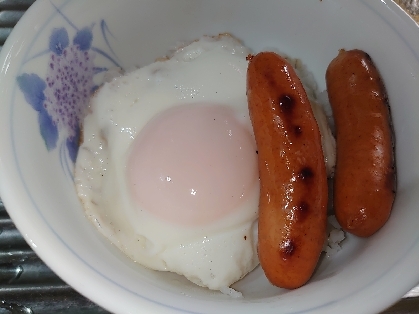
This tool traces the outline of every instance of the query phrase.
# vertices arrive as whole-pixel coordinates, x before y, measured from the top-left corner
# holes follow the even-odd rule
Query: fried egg
[[[75,168],[75,181],[77,192],[87,215],[101,233],[130,258],[142,265],[154,270],[175,272],[201,286],[223,291],[256,267],[258,263],[255,232],[258,212],[259,186],[256,146],[248,113],[246,93],[247,49],[233,37],[232,36],[204,37],[178,50],[170,57],[115,78],[103,85],[91,100],[90,110],[83,123],[83,142],[80,146]]]

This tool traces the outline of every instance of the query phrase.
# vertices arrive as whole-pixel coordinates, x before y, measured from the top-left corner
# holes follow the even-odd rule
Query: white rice
[[[241,298],[243,297],[242,293],[230,287],[221,287],[220,290],[220,292],[233,298]]]
[[[318,87],[313,75],[299,59],[293,59],[287,56],[284,56],[293,66],[305,88],[308,97],[312,104],[313,111],[321,132],[322,134],[322,144],[328,176],[331,179],[334,175],[334,169],[336,161],[336,142],[333,135],[334,131],[334,124],[331,107],[329,103],[327,91],[318,92]],[[334,215],[330,215],[328,218],[328,224],[327,228],[328,236],[324,245],[323,250],[328,258],[329,258],[337,254],[342,248],[341,243],[345,238],[345,234]]]
[[[332,257],[338,253],[342,248],[341,246],[341,242],[345,239],[345,233],[341,228],[339,224],[334,215],[332,215],[328,217],[328,237],[324,245],[323,250],[328,258]]]

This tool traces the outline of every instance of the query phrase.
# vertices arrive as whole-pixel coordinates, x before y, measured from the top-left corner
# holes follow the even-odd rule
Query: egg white
[[[78,194],[87,215],[103,235],[134,261],[155,270],[170,271],[183,275],[196,284],[216,290],[223,290],[251,271],[258,263],[254,229],[256,225],[260,184],[256,183],[240,209],[218,221],[194,227],[178,225],[159,219],[137,205],[130,195],[126,177],[126,167],[131,145],[148,122],[169,108],[190,104],[196,105],[207,104],[228,106],[234,110],[237,119],[253,134],[247,108],[246,87],[247,56],[250,52],[231,36],[215,37],[204,37],[177,51],[167,60],[159,61],[116,78],[103,85],[91,101],[90,112],[84,120],[83,129],[84,142],[80,147],[75,169],[75,181]]]

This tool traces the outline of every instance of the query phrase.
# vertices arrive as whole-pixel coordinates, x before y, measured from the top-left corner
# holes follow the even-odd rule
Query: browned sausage
[[[328,94],[336,126],[337,156],[334,184],[334,208],[336,216],[343,229],[360,237],[366,237],[372,235],[383,226],[389,217],[393,202],[395,197],[396,183],[391,121],[387,94],[379,73],[369,55],[361,50],[353,50],[349,51],[341,50],[338,55],[327,68],[326,77]]]
[[[258,161],[260,182],[258,253],[261,265],[267,278],[274,285],[290,289],[300,287],[310,279],[318,261],[326,235],[327,195],[327,181],[320,133],[304,88],[291,65],[283,58],[273,52],[262,52],[250,58],[247,75],[247,93],[249,110],[258,149]]]

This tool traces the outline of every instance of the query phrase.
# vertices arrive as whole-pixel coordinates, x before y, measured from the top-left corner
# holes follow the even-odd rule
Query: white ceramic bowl
[[[419,146],[415,144],[419,136],[419,87],[419,31],[415,23],[391,1],[365,0],[282,1],[278,0],[220,0],[62,1],[44,1],[35,2],[15,28],[1,52],[0,93],[0,171],[1,195],[11,217],[29,244],[56,273],[81,293],[112,312],[127,313],[171,313],[176,312],[199,313],[371,313],[382,310],[396,301],[419,281],[419,227]],[[149,63],[162,56],[179,41],[189,41],[206,34],[214,35],[223,32],[231,32],[255,52],[268,48],[275,48],[302,60],[314,74],[321,90],[325,88],[324,74],[327,66],[341,48],[359,48],[368,52],[375,61],[387,85],[395,129],[398,178],[398,193],[390,220],[377,234],[366,240],[348,237],[337,257],[321,263],[311,281],[302,288],[292,291],[278,289],[269,285],[259,268],[234,286],[245,294],[243,299],[234,299],[197,287],[176,275],[151,271],[134,264],[105,241],[85,218],[73,185],[72,173],[77,135],[74,128],[56,129],[43,108],[46,93],[50,93],[47,78],[57,74],[57,60],[67,47],[71,57],[78,56],[83,63],[72,70],[86,76],[86,81],[77,85],[89,90],[101,80],[97,70],[118,65],[126,68]],[[93,66],[85,59],[93,57]]]

